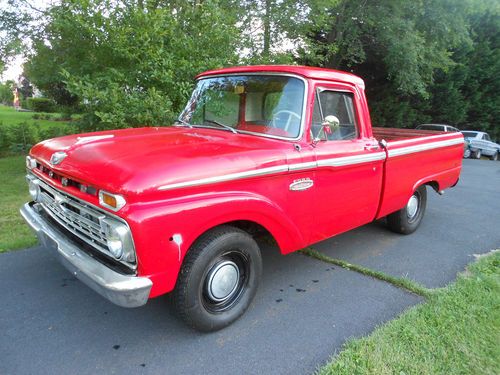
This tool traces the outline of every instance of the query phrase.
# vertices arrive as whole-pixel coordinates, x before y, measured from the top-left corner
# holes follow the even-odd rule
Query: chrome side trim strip
[[[170,190],[178,188],[187,187],[197,186],[202,185],[246,178],[266,175],[289,171],[287,165],[282,165],[278,166],[264,168],[248,171],[228,174],[226,175],[212,177],[195,180],[188,181],[179,183],[169,184],[158,187],[158,190]]]
[[[190,187],[229,181],[247,178],[274,174],[291,171],[297,171],[313,169],[320,167],[335,167],[358,164],[381,160],[385,160],[386,156],[385,152],[379,152],[367,154],[321,160],[317,162],[308,162],[286,165],[263,168],[254,170],[223,175],[171,184],[163,185],[157,188],[160,190],[170,190],[178,188]]]
[[[336,167],[357,164],[365,163],[374,161],[383,160],[386,158],[385,152],[378,152],[374,153],[350,156],[335,158],[320,160],[317,162],[319,167]]]
[[[302,170],[313,169],[317,167],[317,163],[315,162],[306,162],[302,163],[291,164],[288,166],[288,170],[291,171],[298,171]]]
[[[454,138],[454,139],[436,142],[428,143],[420,145],[404,147],[403,148],[391,149],[388,150],[388,157],[392,157],[414,153],[437,148],[455,145],[464,143],[463,139],[459,138]]]

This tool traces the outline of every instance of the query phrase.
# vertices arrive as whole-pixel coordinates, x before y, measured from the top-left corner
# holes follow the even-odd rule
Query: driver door
[[[374,138],[365,134],[365,127],[357,111],[361,106],[361,102],[356,91],[348,86],[321,85],[316,88],[315,103],[313,109],[311,129],[312,137],[317,140],[315,151],[317,166],[315,177],[315,194],[314,199],[315,215],[313,242],[321,240],[370,222],[374,219],[377,211],[381,192],[383,169],[383,160],[385,156]],[[323,126],[326,116],[335,116],[339,121],[338,126],[330,127]]]

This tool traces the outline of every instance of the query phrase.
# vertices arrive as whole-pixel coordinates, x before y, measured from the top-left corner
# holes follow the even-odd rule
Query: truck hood
[[[43,141],[32,148],[30,155],[58,173],[108,191],[127,195],[140,194],[152,189],[157,190],[159,186],[181,183],[195,179],[199,179],[286,164],[286,154],[282,148],[288,143],[268,138],[234,133],[219,130],[194,128],[168,127],[163,128],[138,128],[73,135]],[[57,166],[51,163],[51,155],[61,150],[67,155]]]

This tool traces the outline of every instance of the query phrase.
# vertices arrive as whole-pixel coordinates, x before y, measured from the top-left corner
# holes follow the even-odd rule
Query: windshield
[[[476,137],[478,133],[477,132],[463,131],[462,132],[463,136],[467,138],[474,138]]]
[[[300,134],[303,111],[303,105],[305,86],[303,81],[297,78],[285,76],[259,75],[234,75],[202,79],[198,81],[191,98],[179,118],[179,122],[198,127],[209,127],[268,135],[289,138],[297,138]]]

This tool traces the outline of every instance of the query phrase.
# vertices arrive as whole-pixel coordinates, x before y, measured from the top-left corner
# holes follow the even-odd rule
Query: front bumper
[[[39,240],[43,246],[56,252],[62,264],[76,277],[88,286],[115,304],[124,307],[136,307],[144,305],[147,301],[153,284],[150,279],[143,277],[124,275],[117,272],[107,267],[81,250],[37,212],[37,203],[27,203],[21,208],[20,213],[36,234]]]

